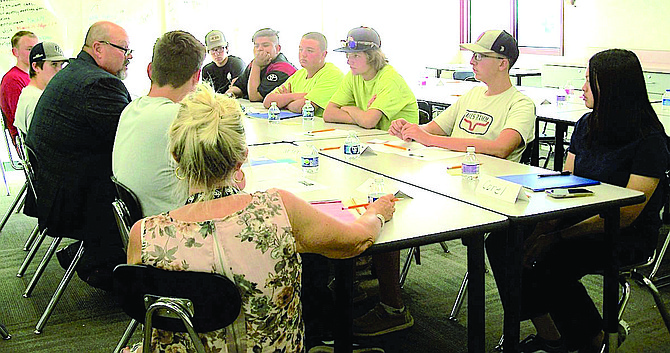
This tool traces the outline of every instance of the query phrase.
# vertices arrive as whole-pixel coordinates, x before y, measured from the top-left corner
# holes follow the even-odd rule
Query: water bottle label
[[[347,155],[356,155],[360,153],[360,145],[345,144],[344,147],[344,154]]]
[[[368,202],[371,203],[375,202],[378,199],[385,195],[382,193],[372,193],[368,195]]]
[[[663,98],[662,101],[662,105],[665,107],[670,107],[670,97],[666,97],[668,98]]]
[[[302,157],[301,159],[301,163],[303,168],[318,167],[319,165],[318,155],[313,157]]]
[[[566,96],[564,95],[557,95],[557,102],[560,103],[565,102],[566,100]]]
[[[475,175],[479,173],[479,164],[462,164],[462,174],[465,175]]]
[[[309,110],[303,110],[303,114],[302,112],[303,117],[312,117],[314,116],[314,112]]]

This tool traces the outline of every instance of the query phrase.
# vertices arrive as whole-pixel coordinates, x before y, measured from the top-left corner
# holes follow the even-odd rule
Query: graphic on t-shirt
[[[461,118],[459,124],[459,128],[471,134],[480,135],[485,135],[492,124],[493,118],[492,116],[485,113],[470,110],[466,110],[466,112]]]
[[[271,82],[277,82],[278,80],[279,79],[277,74],[272,73],[268,75],[267,76],[267,80]]]

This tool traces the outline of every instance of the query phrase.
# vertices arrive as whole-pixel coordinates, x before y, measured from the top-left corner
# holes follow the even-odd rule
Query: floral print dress
[[[252,194],[252,200],[245,208],[226,217],[202,222],[186,222],[173,219],[166,213],[142,219],[142,263],[166,270],[212,272],[225,275],[224,264],[229,265],[242,297],[242,307],[245,315],[247,352],[303,352],[304,329],[300,299],[301,285],[301,262],[286,212],[279,194],[275,189]],[[152,340],[152,352],[193,352],[194,348],[187,333],[175,333],[154,329]],[[199,335],[208,352],[227,352],[225,329]],[[138,344],[131,350],[135,351],[140,348]]]

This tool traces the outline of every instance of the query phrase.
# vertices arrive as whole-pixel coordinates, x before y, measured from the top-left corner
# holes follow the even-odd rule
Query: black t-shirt
[[[621,233],[625,236],[628,232],[632,237],[636,237],[649,250],[655,249],[659,230],[661,223],[659,213],[662,206],[662,197],[664,189],[665,172],[670,164],[670,155],[667,144],[667,137],[664,131],[657,131],[628,143],[613,145],[605,145],[594,142],[591,146],[587,145],[586,134],[590,113],[587,113],[576,123],[568,151],[575,155],[574,174],[580,176],[619,186],[626,187],[631,174],[661,179],[654,193],[638,217],[629,228],[633,228],[634,232],[630,233],[628,228]]]
[[[260,83],[257,91],[264,97],[276,88],[284,83],[296,70],[296,69],[281,52],[277,57],[266,67],[261,70],[260,77]],[[250,63],[246,68],[242,75],[241,74],[234,85],[242,90],[243,98],[248,98],[248,91],[247,86],[252,64]]]
[[[226,63],[220,67],[216,65],[213,61],[205,66],[202,71],[202,80],[211,82],[215,91],[218,93],[225,93],[228,89],[232,80],[242,74],[246,66],[243,60],[238,57],[229,55]]]

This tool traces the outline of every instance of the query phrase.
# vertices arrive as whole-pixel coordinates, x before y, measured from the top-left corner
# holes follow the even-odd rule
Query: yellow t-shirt
[[[323,112],[331,97],[337,89],[344,75],[340,69],[331,63],[326,63],[312,78],[307,78],[307,70],[303,68],[297,71],[287,79],[283,85],[290,84],[292,93],[300,93],[307,92],[306,98],[318,106],[315,112],[315,116],[323,116]],[[279,88],[275,88],[272,93],[276,93]]]
[[[369,109],[376,109],[382,112],[382,116],[375,128],[387,131],[392,121],[401,118],[413,123],[418,123],[418,108],[415,96],[401,75],[390,65],[386,65],[378,71],[374,78],[368,81],[364,80],[361,75],[354,75],[350,72],[346,74],[336,93],[332,97],[330,101],[340,106],[356,106],[364,111],[368,110],[367,104],[375,94],[376,98]]]

